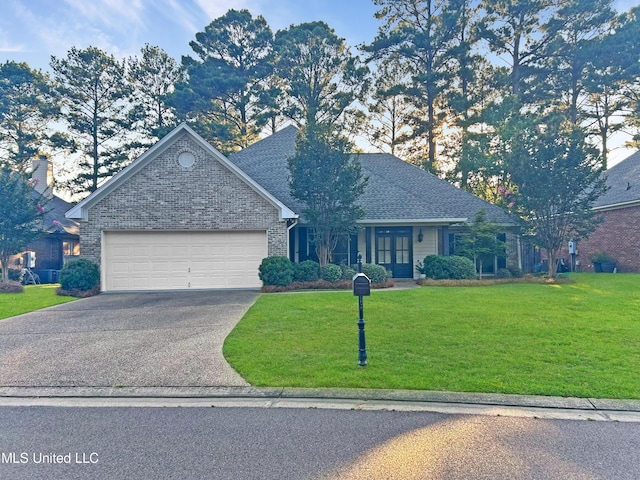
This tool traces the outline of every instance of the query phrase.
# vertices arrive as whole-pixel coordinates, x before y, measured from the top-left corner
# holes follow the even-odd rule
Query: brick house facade
[[[143,232],[264,232],[266,240],[266,255],[287,255],[288,226],[295,215],[255,184],[187,126],[181,125],[104,186],[68,212],[67,216],[80,220],[81,256],[100,265],[103,287],[105,291],[107,264],[105,240],[110,233]],[[178,158],[185,152],[192,154],[193,164],[182,165]],[[185,246],[185,253],[173,251],[173,257],[187,255]],[[256,280],[258,265],[253,265]]]
[[[594,203],[594,209],[603,220],[596,230],[586,239],[578,240],[577,245],[578,254],[574,257],[579,263],[578,271],[589,272],[594,271],[590,258],[594,253],[603,252],[615,260],[617,272],[640,272],[640,152],[636,152],[605,172],[608,191]],[[566,247],[561,254],[566,258],[571,258]]]
[[[290,196],[288,160],[295,152],[296,127],[287,127],[227,158],[221,154],[186,125],[181,124],[121,172],[67,213],[67,217],[80,221],[81,256],[99,264],[102,291],[261,287],[258,272],[263,257],[278,255],[287,256],[295,263],[313,258],[312,233],[304,218],[305,202]],[[448,253],[450,228],[460,228],[481,209],[502,227],[509,247],[509,257],[504,266],[521,266],[517,237],[518,224],[507,212],[472,195],[427,172],[388,154],[357,154],[368,184],[360,200],[365,214],[358,224],[359,230],[334,249],[334,262],[353,265],[360,251],[367,262],[382,265],[397,278],[417,278],[416,263],[427,255]],[[502,265],[496,264],[491,273]]]
[[[594,271],[590,256],[598,252],[605,252],[615,260],[617,272],[640,272],[640,204],[628,207],[601,211],[603,221],[595,232],[585,239],[578,242],[578,254],[576,258],[580,261],[580,271]],[[567,250],[564,255],[569,255]]]

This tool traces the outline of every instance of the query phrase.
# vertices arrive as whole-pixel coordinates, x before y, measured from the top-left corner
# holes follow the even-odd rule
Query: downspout
[[[523,267],[522,258],[522,252],[521,239],[519,234],[516,235],[517,249],[518,267],[521,272]]]
[[[287,227],[287,253],[289,256],[290,252],[290,239],[291,229],[292,229],[298,224],[298,220],[297,218],[292,220],[294,221],[289,225]],[[294,258],[294,259],[291,260],[294,262],[297,260]],[[293,256],[295,257],[295,251],[294,250],[294,255]]]

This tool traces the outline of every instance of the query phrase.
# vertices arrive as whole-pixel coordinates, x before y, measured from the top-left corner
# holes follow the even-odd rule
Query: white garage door
[[[267,256],[267,241],[266,232],[262,231],[220,232],[104,232],[103,256],[103,291],[197,289],[254,288],[262,286],[258,274],[258,268],[263,258]]]

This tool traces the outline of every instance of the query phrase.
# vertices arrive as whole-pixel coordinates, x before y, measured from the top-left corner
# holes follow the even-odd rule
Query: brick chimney
[[[35,183],[34,187],[37,192],[43,195],[47,198],[53,198],[53,186],[54,182],[53,175],[53,166],[46,155],[39,155],[38,159],[32,160],[32,178]]]

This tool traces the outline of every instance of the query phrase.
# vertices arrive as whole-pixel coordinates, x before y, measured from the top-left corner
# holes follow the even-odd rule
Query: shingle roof
[[[607,178],[606,184],[611,188],[594,203],[594,208],[599,208],[632,202],[640,201],[640,151],[626,158],[626,159],[607,170],[605,174]]]
[[[478,211],[485,209],[489,220],[504,224],[516,224],[515,219],[502,209],[458,188],[435,176],[390,154],[373,154],[366,153],[357,155],[362,166],[364,176],[370,179],[360,202],[365,212],[364,221],[389,222],[407,220],[413,220],[434,222],[441,220],[446,223],[449,219],[465,218],[470,222]],[[291,209],[299,213],[304,207],[303,203],[291,196],[288,182],[289,174],[287,159],[295,153],[295,140],[297,128],[290,126],[230,156],[230,160]]]
[[[52,198],[44,200],[44,206],[45,212],[43,216],[44,230],[48,233],[66,233],[72,235],[79,235],[79,223],[75,220],[66,218],[65,214],[73,205],[54,195]],[[33,194],[34,198],[40,198],[42,195],[34,190]]]

